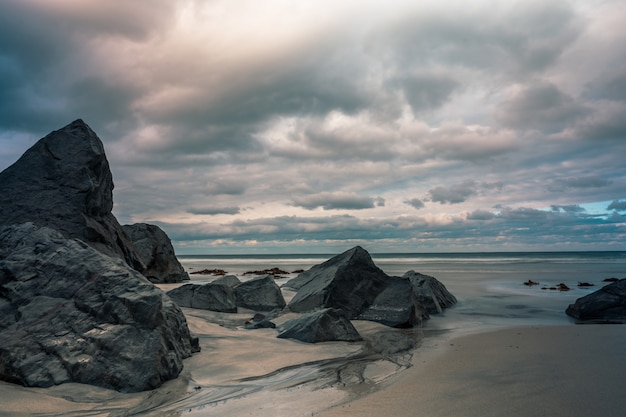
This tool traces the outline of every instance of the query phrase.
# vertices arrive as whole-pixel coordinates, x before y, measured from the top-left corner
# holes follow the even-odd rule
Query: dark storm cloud
[[[572,125],[579,119],[589,114],[590,110],[572,97],[564,93],[552,83],[540,81],[529,85],[511,98],[504,102],[498,111],[497,118],[504,125],[517,129],[528,130],[533,129],[548,133],[557,133]]]
[[[405,199],[404,203],[409,205],[416,209],[420,209],[424,207],[425,205],[423,201],[417,198],[412,198],[414,199],[406,200]]]
[[[220,214],[235,215],[240,213],[240,207],[192,207],[186,211],[191,214],[202,215],[218,215]]]
[[[614,200],[607,208],[607,210],[626,211],[626,201]]]
[[[293,199],[293,205],[305,208],[309,210],[313,210],[320,207],[326,210],[339,210],[343,209],[350,210],[358,210],[374,208],[376,206],[384,205],[384,199],[367,197],[348,193],[321,193]]]

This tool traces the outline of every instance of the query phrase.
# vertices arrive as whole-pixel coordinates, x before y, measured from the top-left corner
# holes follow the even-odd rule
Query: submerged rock
[[[124,259],[129,266],[141,272],[145,266],[132,243],[112,213],[113,202],[112,193],[114,185],[102,142],[83,120],[77,120],[63,128],[53,132],[38,141],[13,164],[0,174],[0,224],[5,225],[31,222],[40,227],[46,226],[58,231],[66,238],[78,238],[104,254]]]
[[[66,382],[76,382],[95,385],[127,392],[141,391],[156,388],[166,381],[177,377],[183,367],[183,359],[199,350],[198,341],[190,335],[184,315],[174,302],[144,277],[121,260],[107,256],[77,239],[67,239],[58,231],[28,223],[0,227],[0,379],[28,386],[45,387]]]
[[[581,321],[622,323],[626,323],[626,279],[622,279],[605,286],[592,293],[578,299],[566,309],[566,314]]]
[[[305,312],[323,308],[338,308],[345,312],[349,319],[354,319],[373,303],[375,299],[387,285],[389,277],[379,268],[375,265],[367,251],[358,246],[313,267],[286,283],[284,286],[298,291],[289,304],[289,308],[295,312]]]
[[[258,277],[248,281],[245,281],[235,287],[234,290],[237,306],[257,311],[270,311],[284,308],[286,303],[280,289],[271,275]]]
[[[157,226],[143,223],[138,223],[131,225],[124,225],[123,228],[129,236],[135,247],[145,268],[142,272],[151,282],[158,283],[177,283],[185,280],[189,280],[189,277],[175,255],[174,249],[169,238],[166,233]]]
[[[237,312],[237,308],[234,293],[231,287],[223,284],[215,283],[204,284],[206,285],[190,284],[186,284],[167,292],[167,295],[171,298],[181,307],[202,309],[219,312],[233,313]]]
[[[361,336],[351,323],[340,310],[334,309],[324,309],[309,313],[283,323],[278,338],[286,338],[299,340],[304,342],[313,343],[329,341],[348,341],[350,342],[362,340]]]

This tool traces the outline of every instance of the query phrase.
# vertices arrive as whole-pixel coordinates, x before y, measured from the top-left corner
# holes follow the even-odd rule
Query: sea
[[[611,278],[626,278],[626,251],[587,251],[583,252],[495,252],[473,253],[391,253],[371,254],[373,262],[388,275],[399,276],[410,270],[436,277],[458,299],[458,303],[439,317],[433,317],[426,325],[434,331],[474,332],[499,328],[529,325],[551,325],[574,324],[575,320],[564,314],[567,307],[578,299],[609,284],[605,280]],[[277,268],[289,273],[276,280],[280,285],[296,275],[301,270],[306,270],[331,258],[333,254],[278,254],[274,255],[184,255],[177,257],[189,273],[205,269],[221,269],[244,280],[254,276],[245,272]],[[206,276],[191,274],[191,280],[212,280]],[[531,280],[534,285],[527,285]]]

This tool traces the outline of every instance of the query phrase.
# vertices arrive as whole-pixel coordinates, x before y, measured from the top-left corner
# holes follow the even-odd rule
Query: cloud
[[[420,209],[424,207],[425,205],[423,201],[417,198],[412,198],[414,199],[406,200],[405,199],[404,203],[409,205],[416,209]]]
[[[313,210],[320,207],[326,210],[359,210],[372,208],[384,205],[384,199],[378,198],[365,197],[350,193],[322,193],[293,199],[293,205],[305,208],[309,210]]]
[[[626,201],[614,200],[607,208],[607,210],[624,211],[626,211]]]
[[[548,187],[548,191],[561,192],[571,189],[575,189],[596,188],[605,187],[611,184],[611,181],[606,179],[595,176],[589,176],[587,177],[581,177],[563,178],[554,180]]]
[[[431,200],[443,204],[456,204],[464,202],[470,197],[477,194],[477,183],[473,180],[465,180],[464,182],[447,187],[440,186],[432,189],[429,192]]]
[[[235,215],[240,213],[240,207],[192,207],[186,211],[191,214],[204,215],[216,215],[220,214]]]
[[[586,211],[587,210],[579,205],[551,205],[551,207],[552,211],[557,212],[561,211],[569,213],[581,213]]]

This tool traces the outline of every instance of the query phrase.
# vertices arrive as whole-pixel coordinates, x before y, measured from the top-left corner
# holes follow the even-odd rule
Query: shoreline
[[[362,417],[389,415],[396,417],[509,416],[515,417],[554,416],[580,417],[592,415],[621,416],[626,408],[626,398],[623,394],[623,380],[626,370],[626,325],[585,324],[584,325],[528,326],[489,330],[473,334],[453,336],[439,340],[446,346],[433,346],[415,351],[412,367],[399,374],[391,383],[370,394],[315,414],[319,417],[338,417],[350,414]]]

